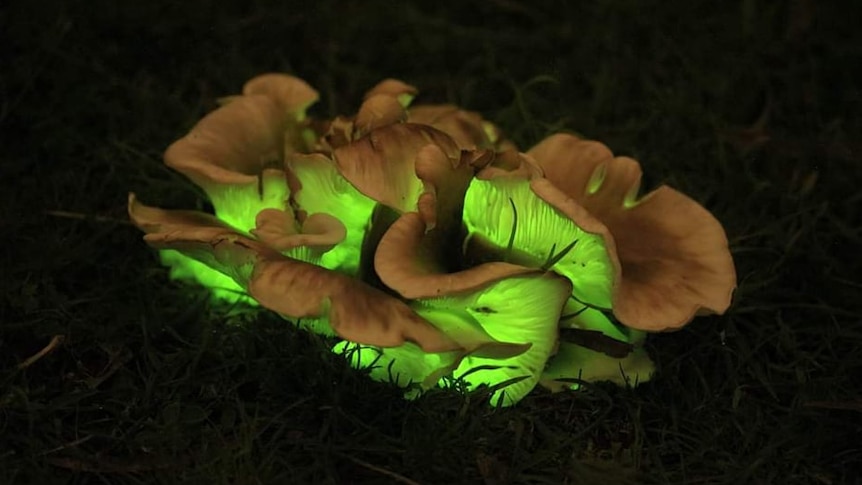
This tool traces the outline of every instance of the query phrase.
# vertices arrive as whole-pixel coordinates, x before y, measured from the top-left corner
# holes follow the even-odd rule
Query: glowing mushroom
[[[639,199],[640,166],[632,159],[613,156],[606,146],[567,135],[552,135],[524,154],[517,153],[494,126],[476,114],[450,105],[410,106],[417,88],[390,78],[368,90],[355,116],[324,121],[307,119],[306,110],[319,95],[302,80],[285,74],[264,74],[247,82],[241,95],[230,96],[166,151],[165,161],[204,189],[216,212],[168,211],[146,206],[130,194],[128,211],[133,222],[146,233],[145,239],[172,267],[172,276],[193,277],[224,295],[247,298],[316,332],[345,339],[333,347],[357,367],[369,368],[370,376],[416,390],[458,382],[471,389],[489,385],[493,404],[510,405],[521,399],[539,383],[552,390],[578,387],[578,382],[607,379],[624,385],[648,380],[655,369],[641,345],[645,332],[679,328],[701,312],[723,312],[728,308],[736,277],[723,228],[707,210],[681,193],[663,186]]]
[[[248,237],[214,217],[192,211],[168,211],[145,206],[132,195],[129,201],[129,212],[134,222],[146,232],[145,241],[156,249],[178,251],[231,278],[255,300],[263,306],[289,318],[311,320],[306,324],[316,331],[337,335],[350,341],[381,347],[399,346],[409,341],[428,353],[463,350],[462,345],[453,340],[400,301],[351,277],[285,256],[271,247]]]
[[[502,139],[500,131],[495,125],[483,119],[478,113],[463,110],[453,105],[445,104],[441,105],[419,105],[408,108],[408,122],[430,126],[449,134],[463,150],[491,149],[499,151],[514,149],[514,146]]]
[[[614,157],[608,148],[597,142],[581,140],[571,135],[557,134],[546,139],[527,152],[542,169],[547,182],[544,194],[556,193],[550,185],[562,192],[606,226],[613,237],[621,274],[614,290],[613,311],[619,320],[630,327],[652,331],[674,329],[684,325],[701,311],[722,313],[729,307],[736,282],[735,269],[724,230],[716,218],[695,201],[670,187],[664,186],[638,198],[641,170],[636,160],[624,157]]]
[[[287,181],[283,168],[284,144],[287,125],[282,109],[267,96],[242,96],[210,113],[198,122],[186,136],[173,143],[164,154],[167,165],[185,175],[204,190],[212,203],[217,217],[246,232],[254,227],[257,213],[266,208],[285,209],[288,193]]]
[[[488,281],[481,287],[434,298],[415,300],[411,307],[454,340],[472,351],[457,353],[426,353],[409,344],[389,349],[371,348],[364,346],[338,345],[335,350],[348,356],[354,365],[371,369],[371,376],[378,380],[392,382],[403,387],[416,383],[422,390],[438,384],[447,386],[455,379],[465,383],[469,391],[485,386],[495,389],[490,398],[491,404],[508,406],[517,402],[533,389],[543,374],[547,360],[554,353],[557,343],[557,322],[562,307],[572,288],[565,279],[548,273],[534,272]],[[416,396],[415,389],[410,389],[407,396]]]

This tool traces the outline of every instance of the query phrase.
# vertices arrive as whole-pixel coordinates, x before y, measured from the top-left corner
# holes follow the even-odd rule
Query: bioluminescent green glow
[[[536,384],[557,341],[557,323],[564,304],[569,295],[569,288],[565,280],[543,275],[508,278],[494,283],[481,290],[470,294],[417,301],[414,305],[416,311],[446,333],[460,331],[449,327],[446,322],[465,312],[472,321],[467,324],[478,325],[493,338],[502,342],[531,343],[532,347],[524,353],[511,358],[497,359],[467,355],[453,373],[454,378],[463,378],[471,390],[481,385],[493,386],[518,378],[523,379],[494,392],[491,398],[492,404],[511,405],[523,398]],[[458,342],[458,336],[452,336]]]
[[[264,209],[273,208],[285,211],[289,192],[286,179],[284,173],[279,170],[267,169],[261,174],[257,185],[221,185],[211,188],[208,193],[214,208],[216,216],[223,221],[246,233],[255,228],[257,214]]]
[[[510,278],[499,281],[471,294],[445,297],[413,302],[414,310],[457,341],[474,339],[473,334],[486,334],[496,341],[518,343],[528,342],[533,345],[526,351],[516,356],[507,358],[480,357],[469,354],[458,363],[458,352],[426,353],[411,343],[391,348],[379,348],[343,342],[335,346],[334,351],[346,355],[353,367],[368,368],[373,379],[405,387],[412,384],[428,385],[436,380],[440,386],[448,385],[447,375],[464,381],[470,391],[482,386],[495,386],[512,381],[518,381],[493,392],[490,403],[507,406],[519,401],[535,386],[557,341],[557,322],[562,307],[568,295],[568,285],[564,280],[544,275],[532,275]]]
[[[259,305],[233,278],[199,261],[176,250],[160,250],[159,252],[162,264],[170,267],[169,274],[171,279],[176,279],[195,282],[207,288],[213,297],[229,303],[242,303],[252,306]],[[326,318],[320,318],[314,319],[306,318],[293,321],[296,326],[305,330],[327,337],[337,336]]]
[[[528,180],[499,179],[489,180],[474,179],[469,186],[464,203],[463,219],[470,237],[491,245],[505,259],[532,267],[540,268],[551,262],[549,269],[569,278],[573,286],[572,294],[580,301],[596,307],[611,308],[611,303],[614,271],[603,238],[599,235],[588,233],[531,191]],[[512,254],[506,254],[511,239]]]
[[[398,347],[384,349],[343,341],[333,346],[333,352],[344,355],[348,360],[351,366],[358,369],[368,369],[371,378],[381,382],[390,382],[402,387],[416,386],[416,388],[408,391],[405,397],[412,398],[418,397],[421,388],[431,377],[432,385],[437,383],[435,373],[450,369],[456,360],[456,352],[436,353],[425,353],[416,344],[406,343]]]
[[[214,297],[230,303],[235,303],[239,302],[251,305],[257,306],[257,302],[252,299],[239,284],[230,277],[200,262],[175,250],[161,250],[159,253],[162,264],[170,267],[169,274],[170,278],[188,281],[193,281],[209,289]]]
[[[299,328],[320,335],[327,337],[333,337],[337,336],[330,324],[328,318],[305,318],[301,319],[295,319],[291,321]]]
[[[351,275],[358,273],[362,244],[376,202],[361,194],[340,175],[331,163],[298,163],[296,173],[303,186],[296,196],[297,202],[307,214],[326,213],[338,218],[347,229],[346,239],[323,254],[318,249],[302,246],[292,248],[282,252],[287,257]],[[267,170],[261,176],[259,186],[220,186],[209,192],[218,218],[246,233],[255,228],[258,211],[270,208],[293,211],[287,204],[288,190],[285,174],[281,171]],[[174,251],[163,251],[162,262],[171,267],[171,277],[195,281],[204,286],[212,289],[215,296],[230,301],[253,301],[232,278],[203,263]],[[327,322],[306,322],[301,325],[317,333],[333,335]]]
[[[499,140],[499,136],[496,127],[491,123],[486,121],[482,121],[482,127],[483,131],[492,145],[496,145]]]
[[[560,321],[560,328],[572,328],[591,331],[597,331],[612,339],[629,344],[637,345],[642,343],[646,337],[646,332],[627,327],[611,320],[603,311],[589,307],[571,297],[564,307]]]
[[[629,340],[628,328],[616,325],[601,311],[587,306],[571,297],[567,302],[563,310],[560,321],[560,326],[564,328],[574,328],[583,330],[598,331],[609,337],[622,342],[630,343]]]
[[[616,319],[647,329],[660,328],[650,323],[655,288],[679,288],[683,270],[701,271],[711,254],[672,271],[659,272],[656,281],[636,281],[657,266],[639,261],[676,261],[699,256],[682,240],[690,235],[688,213],[645,229],[656,215],[645,209],[605,217],[608,203],[617,212],[637,206],[639,168],[634,160],[605,157],[606,148],[563,135],[551,136],[523,156],[502,151],[491,168],[474,177],[494,156],[483,148],[509,146],[495,126],[476,115],[447,105],[415,108],[415,119],[429,118],[439,129],[402,120],[416,89],[389,79],[373,90],[357,116],[309,121],[304,111],[319,95],[299,79],[271,73],[248,82],[241,95],[225,99],[226,107],[209,116],[166,152],[166,160],[205,189],[220,223],[200,213],[152,209],[128,197],[131,220],[144,230],[174,279],[191,280],[208,288],[217,299],[267,307],[309,332],[373,344],[342,341],[331,349],[373,378],[405,388],[409,399],[436,385],[469,391],[484,389],[492,405],[508,406],[518,402],[540,383],[553,390],[578,389],[584,381],[610,380],[624,386],[649,379],[655,367],[642,347],[646,333],[622,326]],[[727,307],[693,291],[690,297],[673,299],[654,312],[661,317],[686,310],[686,298],[709,310]],[[591,198],[582,208],[550,184],[581,191],[587,172],[569,169],[582,155],[593,170],[583,189]],[[692,202],[673,191],[659,190],[647,198],[658,211],[675,200]],[[636,240],[645,231],[670,238],[669,243]],[[536,175],[543,169],[548,180],[524,178],[523,168]],[[699,278],[724,294],[710,274]],[[618,251],[604,242],[612,228]],[[619,208],[619,190],[604,185],[627,189]],[[614,280],[625,265],[627,279]],[[462,143],[480,146],[470,150],[458,149]],[[516,161],[526,165],[506,174]],[[724,274],[734,276],[732,262]],[[678,259],[664,256],[679,251]]]
[[[565,388],[576,390],[580,388],[580,383],[575,381],[595,382],[600,381],[610,381],[620,385],[632,385],[649,380],[655,369],[653,362],[643,348],[636,348],[624,358],[616,358],[573,344],[561,342],[556,354],[551,360],[541,377],[543,385],[555,389]]]
[[[415,96],[409,93],[402,93],[397,96],[397,101],[402,107],[407,108],[412,102]]]
[[[294,196],[299,207],[309,214],[326,213],[340,220],[344,225],[347,231],[346,239],[321,256],[319,262],[309,261],[329,269],[352,275],[357,273],[360,262],[362,243],[369,226],[371,218],[376,202],[361,193],[346,180],[337,170],[333,163],[322,157],[299,157],[291,163],[291,169],[302,185],[302,189]]]
[[[588,181],[586,189],[587,193],[591,195],[596,193],[602,186],[606,177],[607,173],[607,165],[600,165],[591,175]]]

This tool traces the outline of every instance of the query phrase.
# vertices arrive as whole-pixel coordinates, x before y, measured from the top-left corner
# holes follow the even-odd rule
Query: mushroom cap
[[[292,212],[273,209],[265,209],[258,213],[256,220],[256,228],[252,230],[251,234],[261,241],[280,252],[303,246],[312,248],[322,253],[330,250],[345,239],[347,231],[343,223],[329,214],[319,213],[306,217],[298,231]]]
[[[527,152],[540,165],[547,181],[605,225],[613,236],[621,272],[620,279],[614,290],[613,307],[615,316],[626,325],[638,329],[657,331],[679,328],[704,311],[722,313],[729,307],[736,282],[736,275],[725,232],[718,220],[697,202],[670,187],[662,186],[638,199],[641,171],[639,164],[631,158],[614,156],[607,147],[597,142],[582,140],[568,133],[549,136]]]
[[[365,93],[364,101],[371,97],[381,94],[405,100],[401,105],[405,107],[410,104],[410,100],[419,93],[419,90],[401,80],[389,78],[381,81],[376,85]]]
[[[363,194],[399,212],[408,212],[414,210],[419,193],[423,191],[422,182],[417,176],[415,163],[419,151],[427,145],[435,145],[439,147],[453,166],[460,162],[460,151],[455,143],[444,133],[427,126],[408,123],[402,123],[385,126],[374,130],[365,136],[334,151],[333,158],[343,176]]]
[[[501,149],[500,130],[493,124],[483,119],[478,113],[464,110],[454,105],[448,104],[440,105],[417,105],[409,108],[407,122],[431,126],[446,133],[452,137],[461,149],[466,150],[489,149]]]
[[[418,93],[418,89],[415,87],[397,79],[388,78],[380,82],[371,89],[365,93],[363,100],[367,100],[372,97],[378,95],[386,95],[397,99],[403,108],[408,106],[412,100]]]
[[[336,335],[355,342],[381,347],[390,347],[412,342],[427,352],[440,352],[462,350],[462,346],[450,338],[399,300],[354,278],[285,256],[269,246],[246,236],[210,215],[193,211],[170,211],[145,206],[130,193],[129,212],[132,221],[147,233],[144,238],[149,245],[159,250],[176,250],[230,277],[261,305],[289,318],[325,320]]]
[[[407,299],[430,298],[477,290],[495,281],[518,275],[541,274],[540,270],[503,262],[495,262],[487,263],[452,273],[447,272],[435,261],[434,256],[423,243],[426,233],[426,225],[419,213],[413,212],[403,215],[392,224],[379,243],[375,256],[375,267],[383,282]]]
[[[510,151],[481,170],[470,186],[465,198],[464,221],[469,236],[463,247],[468,261],[505,260],[524,266],[555,272],[569,279],[573,287],[573,297],[594,307],[611,309],[613,286],[619,277],[619,266],[615,256],[613,240],[607,228],[576,203],[549,184],[530,157]]]
[[[269,97],[257,95],[242,96],[210,113],[198,122],[187,135],[171,144],[163,156],[167,165],[183,174],[205,191],[213,205],[217,216],[245,232],[254,227],[256,214],[264,208],[286,209],[288,194],[287,174],[283,171],[283,154],[287,126],[279,107]]]
[[[230,184],[234,185],[257,184],[257,177],[265,168],[275,166],[282,160],[285,123],[279,107],[271,98],[261,95],[242,96],[204,116],[191,130],[188,134],[170,145],[164,156],[167,165],[189,177],[192,181],[206,190],[213,184]]]
[[[404,122],[407,118],[407,114],[405,108],[401,105],[396,97],[385,94],[376,94],[365,99],[360,108],[353,122],[353,131],[352,136],[354,139],[363,137],[374,129],[397,123]]]
[[[296,121],[302,121],[305,117],[305,110],[319,100],[319,93],[300,78],[280,73],[270,73],[257,76],[246,82],[243,88],[243,95],[264,95],[275,101],[284,113]]]

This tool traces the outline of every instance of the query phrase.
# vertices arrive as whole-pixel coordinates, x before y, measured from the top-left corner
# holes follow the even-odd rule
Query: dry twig
[[[53,351],[64,341],[66,335],[55,335],[44,348],[35,354],[18,364],[18,369],[21,370],[25,369]]]

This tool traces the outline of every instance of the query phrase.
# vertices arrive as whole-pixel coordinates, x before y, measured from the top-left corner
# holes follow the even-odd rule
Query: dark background
[[[862,284],[860,280],[862,149],[862,41],[859,2],[816,2],[812,0],[533,2],[502,0],[451,2],[320,1],[146,2],[15,0],[0,8],[0,401],[0,483],[509,483],[859,483],[862,395]],[[208,304],[205,291],[173,283],[125,217],[125,195],[134,190],[146,202],[167,207],[204,207],[205,201],[191,184],[162,166],[160,153],[227,94],[238,93],[244,81],[267,70],[302,76],[322,94],[311,114],[322,117],[355,111],[364,91],[385,77],[398,77],[421,88],[420,102],[455,102],[496,122],[524,150],[554,130],[574,131],[642,161],[647,189],[667,182],[709,207],[727,228],[741,283],[728,315],[699,319],[678,333],[652,336],[647,345],[660,370],[653,381],[634,390],[598,385],[579,393],[551,395],[537,391],[513,409],[491,410],[479,398],[438,391],[412,403],[401,400],[400,391],[372,382],[328,352],[328,344],[267,313]],[[59,334],[63,342],[39,360],[22,365]]]

